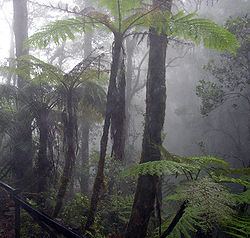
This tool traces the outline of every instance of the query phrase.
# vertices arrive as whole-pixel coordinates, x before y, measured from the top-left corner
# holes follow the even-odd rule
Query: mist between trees
[[[82,235],[89,237],[137,238],[152,237],[250,237],[249,205],[250,127],[249,15],[250,5],[248,1],[221,0],[217,1],[129,0],[70,0],[66,1],[0,0],[0,19],[3,35],[0,41],[1,62],[0,69],[0,179],[21,191],[20,195],[36,208]],[[51,237],[23,212],[21,216],[21,237]]]

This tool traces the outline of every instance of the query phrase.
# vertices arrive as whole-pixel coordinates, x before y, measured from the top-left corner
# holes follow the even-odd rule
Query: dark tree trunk
[[[162,132],[165,116],[166,94],[165,71],[167,39],[163,34],[159,35],[155,29],[151,28],[149,32],[149,39],[150,43],[149,58],[148,73],[146,89],[146,110],[145,125],[143,139],[141,160],[140,163],[144,163],[150,161],[156,161],[161,159],[161,155],[159,147],[162,143],[161,132]],[[125,235],[126,238],[141,238],[146,237],[148,223],[153,211],[157,193],[157,187],[159,184],[159,177],[155,176],[145,175],[139,177],[131,215]],[[170,1],[165,1],[167,7],[170,9]],[[154,4],[158,4],[163,1],[154,1]]]
[[[81,167],[80,184],[80,189],[82,194],[88,195],[89,193],[89,172],[88,168],[89,164],[89,140],[90,126],[88,122],[86,120],[83,124],[82,122],[81,131],[81,149],[80,156],[81,160],[80,163]]]
[[[107,94],[107,98],[106,111],[104,123],[103,132],[100,144],[100,154],[97,173],[94,184],[89,213],[87,219],[85,226],[85,231],[89,231],[94,222],[95,216],[100,195],[104,180],[104,172],[105,160],[107,148],[111,118],[115,108],[115,102],[117,94],[116,79],[118,74],[120,57],[122,48],[122,37],[118,34],[115,38],[113,47],[112,58],[111,71],[109,85]]]
[[[161,234],[160,238],[165,238],[169,235],[170,235],[172,231],[173,231],[175,227],[178,223],[184,214],[185,212],[185,210],[187,206],[187,202],[184,202],[181,206],[179,210],[176,214],[174,218],[166,230]]]
[[[76,143],[75,139],[76,137],[75,133],[76,123],[76,117],[74,109],[73,94],[73,90],[71,86],[67,91],[66,106],[66,110],[65,115],[63,115],[64,119],[65,135],[66,146],[65,161],[63,172],[60,183],[59,190],[57,195],[55,208],[53,213],[53,217],[57,217],[61,209],[66,192],[69,184],[72,177],[73,169],[76,159],[75,143]]]
[[[23,190],[30,189],[31,184],[30,184],[32,172],[32,139],[31,122],[31,118],[26,110],[24,111],[23,103],[18,100],[17,103],[18,106],[17,111],[15,130],[15,137],[13,140],[13,172],[15,179],[16,183],[16,187]],[[28,54],[28,49],[23,47],[24,42],[28,36],[28,19],[27,0],[13,0],[14,19],[13,23],[14,29],[15,40],[16,58]],[[17,81],[17,85],[19,90],[23,89],[25,85],[25,80],[18,76]]]
[[[113,141],[112,153],[112,157],[116,160],[120,161],[124,161],[125,143],[125,132],[126,134],[125,125],[126,115],[125,103],[126,97],[125,93],[126,85],[125,71],[124,56],[125,55],[121,54],[120,59],[119,66],[119,70],[117,78],[117,94],[115,98],[114,98],[116,101],[115,108],[112,114],[111,119],[111,126]]]

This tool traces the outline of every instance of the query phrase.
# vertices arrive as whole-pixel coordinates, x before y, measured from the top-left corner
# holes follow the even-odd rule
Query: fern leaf
[[[53,42],[58,45],[68,39],[74,40],[75,38],[75,34],[78,33],[82,33],[89,29],[89,24],[86,24],[86,20],[84,18],[78,17],[76,18],[72,18],[61,20],[56,21],[49,24],[43,27],[41,30],[34,34],[30,37],[29,38],[26,43],[27,45],[39,48],[45,48],[49,43]]]
[[[185,16],[181,14],[182,15],[178,15],[173,16],[170,25],[169,34],[174,37],[180,37],[186,40],[190,40],[197,44],[203,43],[206,48],[214,49],[220,51],[227,51],[231,53],[235,53],[239,46],[239,44],[235,36],[223,27],[219,26],[214,22],[208,19],[194,18],[194,14],[192,13]]]
[[[162,161],[157,161],[147,162],[142,164],[136,165],[129,169],[125,172],[122,174],[125,176],[129,176],[148,175],[155,175],[159,176],[163,175],[167,175],[184,174],[185,170],[191,172],[198,169],[198,168],[192,165],[190,165],[173,161],[161,160]]]

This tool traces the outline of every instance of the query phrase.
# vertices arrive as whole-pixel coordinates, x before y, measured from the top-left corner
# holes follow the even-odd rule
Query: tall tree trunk
[[[14,37],[13,24],[14,20],[13,18],[12,24],[9,24],[10,28],[10,41],[9,58],[12,60],[15,56],[15,41]],[[12,74],[14,73],[9,72],[7,76],[7,84],[11,84],[11,82],[11,81],[13,77],[13,82],[12,84],[15,85],[16,85],[16,79],[15,81],[16,76],[14,75]],[[13,63],[10,60],[9,65],[9,67],[14,67]]]
[[[14,146],[13,155],[13,170],[16,183],[16,187],[17,187],[23,190],[30,186],[31,177],[32,171],[32,140],[31,121],[31,117],[29,116],[27,111],[24,111],[23,103],[18,100],[17,103],[18,107],[16,119],[15,137],[13,141],[13,148]],[[14,20],[13,22],[15,39],[16,57],[28,54],[28,49],[23,47],[24,42],[28,36],[28,19],[27,0],[13,0]],[[19,90],[23,89],[25,85],[25,80],[18,76],[17,81],[17,85]]]
[[[100,195],[104,180],[104,170],[106,153],[110,127],[112,114],[114,113],[115,108],[116,104],[115,102],[117,94],[116,80],[119,68],[119,64],[122,47],[122,38],[120,34],[116,35],[115,34],[115,38],[112,53],[112,58],[111,71],[108,89],[107,96],[106,112],[105,117],[104,123],[103,132],[100,144],[100,154],[97,173],[94,184],[89,213],[87,219],[85,226],[85,231],[89,231],[94,222],[95,216]]]
[[[81,165],[80,188],[82,194],[88,195],[89,193],[89,144],[90,124],[88,116],[89,115],[85,115],[81,127],[81,151],[80,155],[81,159],[80,163]],[[91,32],[87,32],[84,36],[84,58],[86,59],[91,55],[93,48],[92,49],[93,33]],[[90,2],[86,1],[86,7],[90,7]]]
[[[126,83],[124,55],[121,52],[120,56],[119,69],[117,77],[117,94],[115,98],[114,98],[116,101],[114,110],[111,117],[111,132],[113,139],[112,153],[112,157],[116,160],[124,162],[125,143],[126,133],[125,125],[126,115],[125,107],[126,93]]]
[[[66,145],[65,162],[63,171],[57,196],[55,208],[53,213],[53,217],[57,217],[61,209],[66,192],[69,184],[72,177],[73,169],[76,159],[75,143],[75,138],[76,118],[74,110],[73,94],[73,90],[71,86],[67,91],[66,106],[66,111],[64,117],[65,137]]]
[[[131,119],[130,110],[132,98],[132,89],[133,73],[134,69],[133,68],[133,60],[134,52],[137,40],[135,38],[129,39],[131,38],[127,38],[126,41],[126,45],[127,53],[126,51],[127,56],[126,75],[126,93],[125,112],[125,116],[126,114],[125,121],[125,152],[127,152],[130,150],[129,145],[130,147],[129,136]],[[129,156],[126,156],[125,160],[126,164],[130,164],[132,162],[132,158]],[[129,153],[125,153],[127,154],[129,155]]]
[[[146,110],[145,125],[143,139],[141,160],[140,163],[143,163],[151,161],[156,161],[161,159],[161,155],[159,147],[162,143],[161,133],[162,131],[165,117],[166,97],[165,67],[166,59],[167,39],[165,35],[157,33],[156,29],[150,27],[149,34],[150,47],[149,54],[148,72],[146,90]],[[148,223],[153,211],[157,193],[157,187],[160,181],[158,176],[145,175],[139,177],[131,215],[127,228],[125,236],[127,238],[141,238],[146,237]],[[164,0],[165,8],[169,10],[171,9],[172,0]],[[154,0],[152,4],[162,4],[163,1]]]

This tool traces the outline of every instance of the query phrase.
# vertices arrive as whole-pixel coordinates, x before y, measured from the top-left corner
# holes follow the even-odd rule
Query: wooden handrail
[[[16,210],[18,210],[21,208],[25,210],[42,228],[51,228],[59,234],[63,235],[68,238],[86,238],[86,236],[82,236],[78,234],[64,226],[59,223],[52,218],[45,214],[35,209],[27,202],[22,199],[18,194],[18,190],[15,189],[5,183],[1,181],[0,182],[0,187],[1,187],[8,192],[9,192],[13,199],[16,205]],[[18,233],[17,229],[15,233]],[[17,238],[20,235],[16,235]]]

